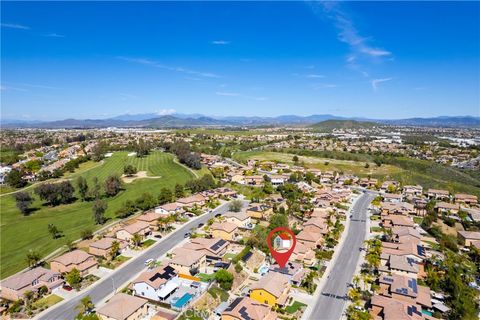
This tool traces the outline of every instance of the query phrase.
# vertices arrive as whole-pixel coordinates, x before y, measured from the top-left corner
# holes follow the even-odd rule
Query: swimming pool
[[[433,315],[433,313],[426,310],[422,310],[421,312],[426,315],[431,316]]]
[[[185,293],[182,297],[175,301],[172,305],[172,307],[179,309],[183,308],[190,300],[190,299],[194,296],[188,293]]]
[[[269,266],[267,265],[262,265],[258,270],[258,272],[262,275],[268,272],[269,268]]]

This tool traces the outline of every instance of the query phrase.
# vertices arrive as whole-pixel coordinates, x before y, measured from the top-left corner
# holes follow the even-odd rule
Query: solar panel
[[[215,251],[217,250],[225,244],[226,242],[226,241],[222,239],[218,241],[213,245],[212,244],[211,249]]]
[[[231,311],[241,302],[242,298],[236,298],[228,307],[226,310],[227,311]]]
[[[394,279],[389,277],[384,277],[384,281],[393,283]]]
[[[408,286],[412,289],[414,293],[417,293],[418,291],[417,283],[415,279],[410,279],[408,282]]]
[[[246,262],[253,254],[252,252],[248,252],[242,257],[242,261]]]
[[[242,306],[242,308],[240,308],[239,312],[241,317],[246,320],[251,320],[250,316],[248,315],[247,310],[245,306]]]

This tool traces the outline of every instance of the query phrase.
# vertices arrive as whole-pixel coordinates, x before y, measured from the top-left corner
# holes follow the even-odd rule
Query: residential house
[[[427,194],[428,198],[432,199],[441,200],[439,199],[447,200],[449,199],[450,195],[449,191],[445,190],[437,189],[428,189]]]
[[[382,196],[385,202],[398,203],[402,202],[403,198],[403,195],[401,194],[386,193],[382,195]]]
[[[93,255],[105,258],[107,258],[111,256],[112,244],[116,241],[119,245],[119,249],[120,251],[127,247],[128,243],[124,241],[119,239],[108,237],[104,237],[99,240],[94,242],[89,245],[89,253]]]
[[[143,297],[150,300],[159,301],[163,301],[178,289],[178,284],[174,282],[168,281],[177,276],[177,271],[172,267],[168,265],[163,265],[147,271],[140,274],[132,283],[133,288],[135,295]]]
[[[96,311],[97,316],[102,320],[140,320],[147,316],[148,310],[147,300],[137,297],[123,293],[117,293],[102,307]]]
[[[119,230],[116,233],[116,237],[119,239],[126,241],[131,241],[131,240],[135,234],[139,235],[143,238],[149,234],[151,233],[151,228],[149,223],[142,221],[137,221],[133,223],[125,225]]]
[[[470,246],[477,242],[480,242],[480,232],[478,231],[458,231],[458,237],[461,242],[464,246]]]
[[[470,205],[476,204],[478,203],[478,199],[477,196],[468,194],[455,194],[455,203],[460,203]]]
[[[380,202],[380,207],[382,215],[405,215],[414,214],[415,210],[414,205],[411,204],[406,202],[400,202],[396,203],[388,202]]]
[[[176,202],[172,202],[172,203],[165,204],[161,206],[155,208],[155,212],[165,216],[169,215],[178,214],[183,214],[185,211],[182,206]]]
[[[182,246],[184,248],[204,253],[206,258],[207,262],[217,261],[222,259],[222,258],[226,253],[230,244],[229,242],[223,239],[215,238],[196,238],[189,240],[191,241]]]
[[[221,315],[221,320],[274,320],[278,319],[276,313],[272,311],[270,306],[267,304],[260,303],[257,301],[248,297],[238,297],[232,301],[232,302],[227,308]]]
[[[390,255],[387,262],[386,266],[388,267],[387,271],[415,278],[417,278],[419,269],[419,264],[415,259],[405,256]]]
[[[288,276],[281,273],[275,272],[269,272],[264,276],[257,282],[251,285],[250,299],[251,298],[259,302],[267,304],[271,306],[279,305],[280,306],[284,306],[287,300],[290,288]]]
[[[251,218],[258,219],[263,219],[268,220],[268,219],[273,213],[273,208],[270,206],[264,204],[258,203],[250,203],[246,211],[246,212]]]
[[[264,181],[264,180],[263,176],[259,175],[253,175],[249,176],[245,176],[244,175],[243,180],[246,185],[256,186],[260,186],[263,185]]]
[[[200,206],[200,207],[205,205],[206,198],[203,195],[199,194],[195,194],[188,197],[181,198],[176,200],[177,204],[185,208],[191,208],[195,206]]]
[[[457,214],[460,209],[460,204],[458,203],[439,202],[435,204],[435,210],[440,213],[444,213]]]
[[[141,215],[136,218],[137,221],[142,221],[147,223],[150,225],[151,229],[156,229],[158,224],[158,220],[161,218],[168,216],[168,215],[163,214],[154,210],[151,210]]]
[[[81,250],[76,249],[53,259],[50,264],[51,270],[55,272],[64,273],[70,272],[72,269],[77,269],[83,277],[90,272],[98,267],[98,262],[94,256]]]
[[[418,304],[427,309],[433,308],[432,307],[430,287],[419,285],[417,279],[397,274],[387,275],[389,274],[382,274],[379,278],[379,284],[380,286],[379,293],[384,296],[391,297],[395,299]]]
[[[297,242],[293,251],[291,259],[294,261],[302,262],[305,266],[310,267],[314,265],[315,265],[316,260],[315,255],[315,251],[313,251],[312,247],[304,245],[303,243],[299,242]]]
[[[251,229],[252,225],[251,217],[247,214],[245,210],[241,210],[240,212],[236,212],[230,211],[227,212],[222,215],[226,220],[227,222],[232,223],[236,225],[240,228],[242,228]]]
[[[210,231],[211,235],[215,238],[219,238],[230,241],[236,241],[238,236],[238,227],[236,224],[229,222],[224,222],[220,223],[218,222],[214,222],[210,227]]]
[[[419,185],[407,185],[403,187],[403,194],[407,197],[419,197],[422,195],[423,191],[423,187]]]
[[[392,298],[374,294],[371,300],[371,305],[370,313],[373,319],[394,320],[411,320],[434,319],[433,317],[428,316],[424,315],[421,311],[421,306]]]
[[[27,271],[16,274],[4,280],[0,284],[1,289],[0,298],[15,301],[24,298],[24,293],[28,291],[36,292],[41,287],[46,286],[49,292],[63,284],[63,280],[60,273],[41,267],[37,267]]]
[[[178,274],[190,275],[194,275],[200,272],[206,272],[206,256],[205,252],[201,251],[193,250],[181,247],[173,250],[172,254],[173,258],[167,263],[171,266],[176,270]]]

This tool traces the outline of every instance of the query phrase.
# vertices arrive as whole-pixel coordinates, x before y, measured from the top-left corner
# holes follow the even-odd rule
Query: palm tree
[[[41,259],[40,253],[38,251],[31,249],[30,249],[26,256],[27,264],[28,262],[29,267],[34,267],[38,264]]]
[[[79,304],[74,308],[79,311],[79,315],[83,315],[88,311],[94,308],[94,305],[89,294],[81,299]]]
[[[140,244],[142,240],[142,237],[137,233],[133,235],[132,239],[132,243],[133,243],[135,247],[138,247]]]
[[[355,275],[352,280],[353,283],[355,288],[358,288],[359,286],[360,281],[360,277],[359,275]]]
[[[118,241],[113,241],[111,246],[110,253],[112,261],[116,256],[117,256],[120,249],[120,245]]]

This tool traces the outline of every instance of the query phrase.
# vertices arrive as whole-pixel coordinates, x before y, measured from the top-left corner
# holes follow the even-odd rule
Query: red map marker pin
[[[296,243],[296,238],[294,233],[289,229],[285,227],[278,227],[269,232],[267,239],[267,244],[269,248],[271,254],[278,264],[280,268],[283,268],[286,264],[294,250]],[[284,251],[280,248],[281,251],[277,251],[272,245],[272,237],[277,233],[279,233],[275,239],[279,237],[278,241],[281,247],[283,243],[289,244],[289,249]]]

